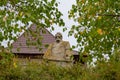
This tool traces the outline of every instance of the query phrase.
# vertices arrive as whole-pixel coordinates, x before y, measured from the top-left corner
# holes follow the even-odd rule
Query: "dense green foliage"
[[[103,61],[101,62],[97,62],[95,67],[91,66],[86,67],[82,66],[80,65],[82,64],[74,64],[73,66],[69,67],[63,67],[52,64],[46,64],[48,65],[44,64],[46,63],[40,64],[34,62],[26,63],[29,65],[23,66],[19,65],[17,61],[18,60],[13,59],[12,63],[8,65],[8,64],[5,65],[10,67],[8,68],[9,67],[5,67],[1,65],[0,68],[0,80],[120,80],[120,60],[117,60],[116,62],[115,58],[110,58],[112,59],[107,62]]]
[[[3,40],[9,40],[9,42],[12,40],[16,40],[16,36],[18,36],[20,32],[22,32],[26,29],[27,29],[29,22],[31,22],[35,24],[36,24],[37,28],[37,30],[35,30],[40,32],[41,28],[46,28],[50,27],[53,31],[54,30],[53,26],[51,25],[56,24],[60,26],[64,26],[64,23],[62,18],[61,20],[62,13],[58,10],[57,5],[58,7],[58,2],[57,4],[56,0],[0,0],[0,45]]]
[[[4,47],[0,47],[0,69],[1,67],[8,68],[9,68],[9,66],[11,63],[13,59],[14,55],[9,53],[9,50],[7,49],[2,48]]]
[[[120,47],[120,13],[120,0],[76,0],[76,4],[72,5],[72,9],[69,12],[69,18],[74,20],[77,24],[72,26],[71,30],[69,31],[69,35],[74,35],[74,36],[77,40],[78,45],[72,47],[80,47],[80,53],[84,52],[85,53],[94,53],[90,55],[92,56],[90,57],[95,57],[99,59],[103,58],[105,54],[110,55],[112,54],[113,50],[114,50]],[[82,47],[80,46],[84,46],[84,48]]]

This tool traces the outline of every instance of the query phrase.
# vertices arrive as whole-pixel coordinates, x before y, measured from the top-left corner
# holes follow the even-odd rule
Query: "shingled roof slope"
[[[46,49],[43,45],[42,48],[42,50],[39,50],[35,45],[31,45],[29,47],[26,43],[28,39],[33,40],[34,43],[35,42],[38,40],[33,38],[34,39],[32,39],[31,35],[27,35],[27,37],[25,36],[26,32],[24,32],[14,43],[13,41],[12,47],[13,45],[12,52],[16,54],[16,53],[19,54],[42,54],[46,51],[47,47]],[[47,32],[45,33],[44,34],[40,32],[41,33],[36,33],[39,34],[43,37],[42,44],[49,44],[55,41],[55,39],[53,35],[46,29],[43,29]],[[36,29],[36,25],[33,25],[30,27],[31,31],[35,31]]]

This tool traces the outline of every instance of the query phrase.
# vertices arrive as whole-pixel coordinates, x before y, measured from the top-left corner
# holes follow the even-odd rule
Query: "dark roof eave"
[[[14,53],[12,54],[21,55],[44,55],[44,53]]]

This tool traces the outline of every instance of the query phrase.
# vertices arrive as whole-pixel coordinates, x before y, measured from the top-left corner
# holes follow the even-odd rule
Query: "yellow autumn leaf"
[[[23,14],[23,12],[18,13],[20,14],[21,17]]]
[[[79,34],[83,34],[84,32],[85,31],[80,31]]]
[[[120,31],[120,28],[117,29]]]
[[[98,16],[99,21],[101,19],[103,18],[100,16]]]
[[[13,64],[14,68],[17,68],[17,66],[15,62]]]
[[[98,34],[102,35],[103,33],[102,29],[99,29],[97,30]]]
[[[6,21],[7,20],[7,16],[4,16],[3,19],[3,21]]]

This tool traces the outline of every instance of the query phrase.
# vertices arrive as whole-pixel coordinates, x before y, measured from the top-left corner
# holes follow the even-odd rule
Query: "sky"
[[[65,41],[69,41],[71,46],[74,45],[78,44],[77,43],[74,37],[72,36],[68,37],[68,32],[73,24],[75,24],[74,21],[69,19],[68,16],[68,11],[72,8],[72,4],[75,4],[76,1],[74,0],[56,0],[61,3],[58,5],[58,9],[62,12],[63,16],[64,17],[62,17],[65,23],[65,27],[69,28],[68,29],[67,31],[63,32],[62,28],[56,25],[54,25],[55,30],[51,32],[54,36],[57,32],[61,32],[63,36],[63,40]],[[74,49],[77,50],[79,49]],[[48,30],[49,30],[49,29],[48,28]]]

